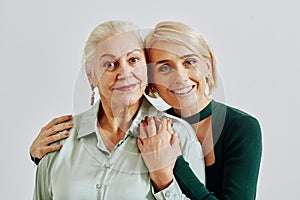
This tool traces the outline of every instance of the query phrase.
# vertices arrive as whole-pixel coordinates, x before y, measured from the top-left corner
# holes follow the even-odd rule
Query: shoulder
[[[250,114],[240,109],[230,106],[217,102],[214,101],[215,106],[215,110],[213,110],[213,114],[217,115],[219,116],[213,116],[213,120],[215,118],[218,124],[221,121],[220,116],[224,117],[223,118],[223,122],[224,124],[222,130],[223,137],[228,140],[233,141],[236,139],[240,141],[256,142],[261,143],[261,138],[262,133],[260,124],[258,119]]]
[[[172,120],[172,126],[174,130],[179,136],[180,137],[184,137],[191,140],[197,140],[194,130],[190,124],[184,120],[178,117],[174,116],[173,116],[169,114],[164,113],[164,117],[165,117]]]
[[[242,110],[225,104],[214,101],[213,102],[213,106],[212,111],[213,115],[218,115],[214,118],[218,118],[220,121],[220,116],[223,116],[225,125],[228,126],[244,126],[260,128],[260,124],[257,118]]]

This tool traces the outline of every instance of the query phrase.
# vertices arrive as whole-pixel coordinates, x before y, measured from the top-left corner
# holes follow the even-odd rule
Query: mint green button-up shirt
[[[100,199],[107,200],[115,200],[169,199],[187,199],[181,191],[175,179],[169,187],[157,193],[155,193],[150,180],[149,174],[137,146],[137,139],[139,132],[138,125],[145,116],[157,116],[160,118],[164,117],[172,119],[174,131],[179,135],[183,157],[189,162],[192,169],[201,181],[205,183],[205,169],[203,153],[200,145],[191,126],[183,120],[156,110],[144,97],[141,107],[124,137],[114,148],[110,153],[106,148],[97,127],[97,114],[99,106],[99,101],[89,110],[73,117],[74,125],[70,132],[70,136],[66,139],[59,142],[64,144],[60,152],[53,152],[46,155],[40,162],[37,168],[34,195],[33,200],[96,200]]]

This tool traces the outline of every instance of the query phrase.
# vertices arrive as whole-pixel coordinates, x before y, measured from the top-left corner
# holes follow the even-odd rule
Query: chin
[[[115,96],[117,97],[114,99],[116,99],[115,103],[120,105],[127,106],[132,106],[138,103],[139,103],[139,101],[142,97],[143,93],[135,94],[136,93],[128,95],[129,94],[127,94]]]

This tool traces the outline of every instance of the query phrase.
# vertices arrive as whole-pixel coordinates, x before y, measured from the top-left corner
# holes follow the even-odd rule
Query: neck
[[[193,106],[186,107],[178,109],[177,108],[173,108],[175,112],[178,116],[184,117],[188,117],[200,112],[201,111],[211,102],[211,99],[206,96],[204,96],[204,97],[196,101],[198,102],[193,105]]]
[[[125,133],[129,128],[132,122],[133,117],[134,117],[138,110],[140,106],[142,99],[141,99],[134,104],[129,106],[127,105],[113,105],[110,100],[109,102],[108,102],[104,100],[101,102],[98,114],[98,120],[99,124],[103,130],[104,129],[109,130],[110,133],[118,134],[119,133]]]

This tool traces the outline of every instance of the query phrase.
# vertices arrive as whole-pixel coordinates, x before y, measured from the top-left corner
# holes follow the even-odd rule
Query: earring
[[[208,82],[209,84],[209,82],[211,78],[211,74],[209,73],[208,73],[205,78],[207,84]]]
[[[91,107],[94,103],[95,97],[94,86],[91,85],[91,90],[92,90],[91,94],[91,98],[90,101],[91,99],[90,103]]]
[[[212,81],[211,76],[211,75],[212,74],[208,73],[205,78],[205,80],[207,84],[206,85],[205,92],[209,97],[211,94],[210,88],[212,83],[212,82],[210,81]]]

